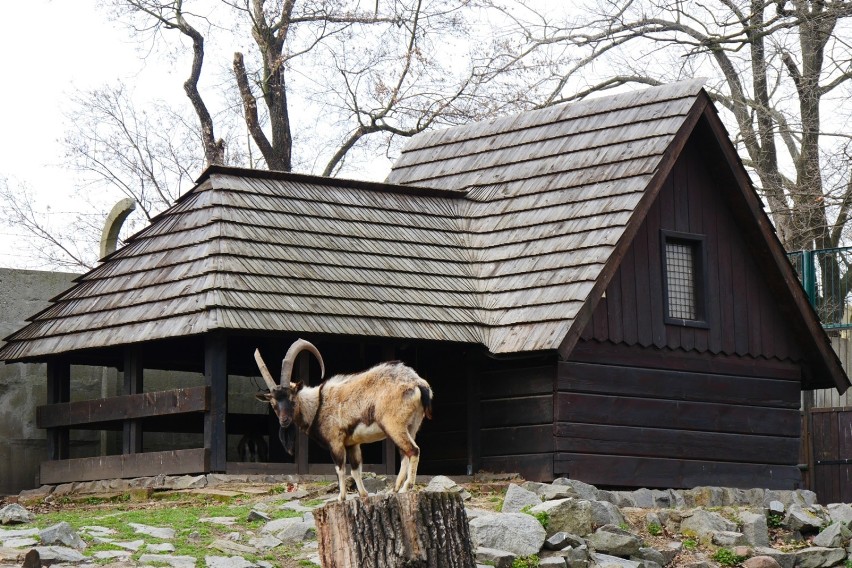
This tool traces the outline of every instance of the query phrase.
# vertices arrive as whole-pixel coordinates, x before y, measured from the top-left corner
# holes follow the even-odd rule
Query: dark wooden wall
[[[481,455],[481,468],[486,471],[519,473],[525,478],[531,480],[549,480],[553,478],[553,399],[556,368],[554,355],[532,359],[486,361],[479,367],[481,424],[480,433]]]
[[[791,489],[801,480],[797,466],[801,426],[799,416],[801,371],[799,350],[752,249],[743,237],[718,183],[705,166],[699,138],[688,145],[645,220],[568,361],[559,363],[555,415],[555,473],[606,486],[687,487],[698,485],[759,486]],[[706,252],[706,328],[665,323],[661,256],[661,229],[704,235]]]

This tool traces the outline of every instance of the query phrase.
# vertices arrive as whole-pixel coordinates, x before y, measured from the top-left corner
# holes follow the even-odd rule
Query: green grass
[[[725,548],[719,548],[712,557],[715,561],[724,566],[735,566],[741,563],[749,557],[745,556],[739,556],[729,549]]]
[[[129,541],[143,539],[147,543],[171,542],[175,548],[174,555],[183,555],[201,558],[210,553],[209,545],[218,538],[236,530],[257,530],[265,523],[260,520],[250,522],[246,520],[254,503],[235,500],[229,503],[213,502],[201,498],[189,499],[183,494],[181,501],[153,500],[147,504],[142,503],[135,507],[120,500],[107,503],[87,500],[83,503],[77,502],[79,509],[71,507],[58,511],[39,515],[37,525],[42,528],[65,521],[86,540],[89,536],[80,530],[84,526],[101,526],[117,531],[108,537],[117,541]],[[167,527],[175,530],[175,538],[167,541],[136,533],[129,523],[134,523],[157,527]],[[262,552],[257,555],[244,555],[248,561],[257,561],[269,555],[272,563],[277,562],[276,554],[288,555],[295,553],[293,549],[278,551],[272,553]],[[85,554],[90,555],[98,551],[123,549],[107,543],[93,543],[90,539]],[[236,517],[236,525],[224,526],[199,521],[208,517]],[[276,510],[269,513],[273,519],[301,517],[301,513],[288,510]],[[147,551],[143,549],[132,554],[135,561]]]
[[[519,557],[515,558],[512,564],[512,568],[535,568],[539,567],[540,563],[540,558],[536,555],[528,555],[530,556]]]
[[[648,524],[647,529],[648,533],[653,536],[660,536],[663,534],[663,530],[660,524],[653,522]]]
[[[537,519],[544,529],[547,529],[549,522],[549,514],[544,511],[534,513],[530,510],[534,507],[532,505],[528,505],[521,509],[522,513],[532,516]]]

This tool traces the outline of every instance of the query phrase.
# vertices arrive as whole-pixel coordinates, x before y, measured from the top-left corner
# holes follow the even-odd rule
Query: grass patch
[[[712,559],[724,566],[735,566],[741,563],[749,557],[746,556],[740,556],[736,554],[731,550],[727,548],[720,548],[713,555]]]
[[[540,566],[540,558],[536,555],[528,555],[530,556],[519,557],[515,558],[512,564],[512,568],[536,568]]]
[[[531,510],[533,506],[532,505],[528,505],[520,509],[522,513],[535,517],[545,530],[547,529],[549,522],[549,515],[546,511],[542,511],[534,513]],[[538,567],[538,564],[534,565]]]

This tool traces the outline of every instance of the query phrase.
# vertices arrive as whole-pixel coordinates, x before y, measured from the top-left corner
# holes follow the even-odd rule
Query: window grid
[[[674,241],[667,241],[665,245],[668,294],[668,316],[672,318],[691,320],[697,320],[695,255],[695,245]]]

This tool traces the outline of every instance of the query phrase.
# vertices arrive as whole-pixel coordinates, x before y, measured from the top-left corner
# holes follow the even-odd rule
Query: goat
[[[400,362],[382,363],[358,374],[333,376],[316,387],[305,387],[301,382],[291,383],[292,368],[298,354],[303,351],[311,352],[320,363],[321,375],[325,375],[324,362],[318,349],[308,341],[299,339],[288,350],[282,364],[280,384],[275,383],[257,349],[254,357],[269,390],[256,394],[259,400],[269,402],[279,421],[279,437],[286,451],[293,455],[296,426],[330,450],[339,482],[339,502],[347,497],[344,477],[347,455],[359,495],[363,498],[367,496],[361,477],[362,459],[360,445],[389,438],[399,449],[402,461],[394,487],[394,492],[405,492],[415,484],[420,451],[414,439],[424,417],[431,418],[432,391],[430,385],[412,369]]]
[[[240,438],[237,447],[237,451],[241,462],[267,462],[267,457],[268,447],[262,435],[252,433],[244,435]]]

